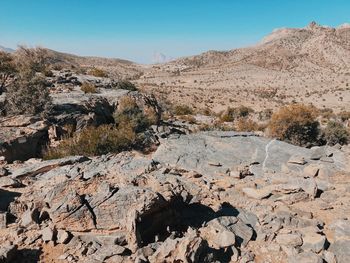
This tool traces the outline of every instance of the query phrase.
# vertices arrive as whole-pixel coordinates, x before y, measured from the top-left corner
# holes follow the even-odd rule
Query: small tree
[[[301,104],[293,104],[288,106],[282,107],[280,110],[273,114],[269,123],[268,127],[270,135],[277,138],[281,140],[285,140],[294,144],[302,146],[308,146],[313,144],[317,142],[319,134],[319,124],[316,119],[317,113],[314,107],[308,106]]]

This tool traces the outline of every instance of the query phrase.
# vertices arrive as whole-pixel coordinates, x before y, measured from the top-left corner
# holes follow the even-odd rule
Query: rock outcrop
[[[349,156],[347,151],[329,147],[318,149],[306,149],[246,134],[235,134],[227,132],[188,134],[162,140],[159,149],[150,156],[132,152],[89,158],[79,156],[49,161],[29,160],[21,164],[8,164],[3,167],[7,171],[4,177],[17,183],[0,186],[1,240],[11,242],[3,248],[16,250],[14,262],[26,251],[42,251],[41,260],[50,259],[54,261],[73,262],[289,262],[345,262],[348,257],[346,247],[350,239],[348,222],[345,218],[349,209],[347,189],[350,183],[344,162]],[[319,168],[318,173],[305,173],[305,167],[312,165]],[[314,159],[315,151],[322,152],[322,157]],[[323,155],[328,156],[334,162],[322,161]],[[245,171],[238,177],[230,171]],[[296,156],[303,157],[303,162],[296,161]]]

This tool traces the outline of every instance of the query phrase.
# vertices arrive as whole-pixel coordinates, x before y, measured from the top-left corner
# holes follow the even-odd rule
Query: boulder
[[[308,231],[306,232],[302,231],[303,238],[303,242],[302,249],[305,251],[309,251],[317,253],[321,252],[324,248],[326,243],[326,237],[323,235],[313,232]]]
[[[339,263],[348,263],[349,261],[350,255],[350,251],[349,249],[350,245],[350,241],[349,239],[347,240],[338,240],[331,244],[328,250],[334,254],[336,258],[336,262]]]
[[[276,242],[280,245],[286,246],[289,247],[297,247],[302,245],[303,243],[303,241],[300,234],[294,233],[295,234],[290,233],[292,234],[278,234],[276,238]]]
[[[149,257],[149,261],[153,263],[158,262],[190,262],[197,263],[202,262],[200,259],[202,254],[207,247],[207,246],[203,239],[193,230],[189,230],[184,237],[180,238],[173,239],[169,238],[164,241],[154,253],[153,255]]]
[[[308,263],[323,263],[323,261],[322,257],[312,252],[302,252],[302,253],[295,255],[289,257],[288,259],[288,263],[301,263],[299,262]]]
[[[36,117],[25,116],[19,115],[19,116],[3,118],[0,117],[0,157],[3,157],[5,161],[10,162],[17,160],[26,160],[30,158],[40,156],[42,148],[47,145],[48,139],[48,123],[44,120],[40,118]]]

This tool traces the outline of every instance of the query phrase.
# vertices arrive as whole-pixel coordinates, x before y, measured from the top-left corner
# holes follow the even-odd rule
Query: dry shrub
[[[279,139],[287,141],[296,145],[305,146],[313,145],[318,140],[319,130],[319,124],[316,119],[317,113],[314,107],[301,104],[294,104],[280,108],[277,112],[273,114],[270,121],[268,125],[270,135]]]
[[[152,126],[154,120],[153,115],[150,116],[145,114],[139,107],[136,102],[133,98],[129,96],[125,96],[119,101],[117,110],[114,115],[115,123],[120,127],[127,125],[131,125],[131,126],[135,132],[141,132],[147,129],[151,124]]]
[[[193,113],[193,109],[187,105],[176,105],[175,107],[174,105],[173,111],[175,115],[192,115]]]
[[[137,87],[132,83],[129,81],[123,80],[121,80],[116,83],[115,88],[120,89],[122,89],[132,91],[137,91]]]
[[[91,83],[85,82],[81,85],[81,90],[85,93],[97,93],[97,89],[95,85]]]
[[[11,54],[5,52],[1,52],[0,50],[0,96],[6,89],[6,88],[8,85],[11,78],[11,75],[15,74],[17,71],[17,69],[14,62],[13,57]]]
[[[333,111],[332,109],[328,108],[323,108],[325,109],[320,109],[319,112],[319,114],[322,118],[327,119],[335,118],[336,116]]]
[[[88,73],[90,75],[97,77],[101,77],[103,78],[108,77],[107,71],[106,73],[104,70],[96,68],[93,68],[89,70]]]
[[[256,122],[251,119],[245,118],[240,118],[236,123],[236,130],[239,131],[243,132],[244,131],[250,132],[254,131],[258,131],[262,129],[263,127],[261,126]]]
[[[221,121],[227,122],[231,122],[237,119],[242,118],[248,117],[250,114],[254,112],[254,111],[252,108],[244,106],[238,106],[240,107],[233,108],[229,107],[222,113],[220,117]]]
[[[343,111],[339,113],[338,116],[340,119],[340,120],[344,122],[350,119],[350,111]]]
[[[49,91],[45,84],[45,80],[41,77],[25,78],[22,77],[17,79],[7,88],[6,99],[5,105],[6,113],[10,115],[27,114],[44,114],[50,109],[51,103],[51,98],[49,94]]]
[[[349,131],[342,123],[333,121],[329,121],[326,127],[323,132],[322,137],[327,144],[330,145],[340,144],[341,145],[348,144],[348,143],[350,139],[350,135]]]
[[[112,152],[113,153],[118,153],[122,151],[131,149],[137,140],[137,137],[131,125],[125,125],[118,128],[118,129],[111,125],[104,125],[97,127],[90,127],[85,129],[80,133],[76,133],[73,137],[62,140],[58,146],[54,148],[49,148],[44,154],[44,159],[52,159],[61,158],[67,156],[76,155],[93,156],[100,155]]]

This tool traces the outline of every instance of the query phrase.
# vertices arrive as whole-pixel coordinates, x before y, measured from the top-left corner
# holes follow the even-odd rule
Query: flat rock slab
[[[180,167],[189,170],[194,170],[201,174],[209,176],[216,174],[228,173],[234,167],[238,165],[249,165],[251,170],[254,174],[260,176],[267,172],[281,172],[287,166],[290,171],[303,174],[304,165],[288,163],[292,156],[298,156],[309,163],[317,163],[321,161],[310,160],[314,150],[296,146],[276,140],[271,140],[267,138],[259,137],[251,133],[221,132],[203,132],[195,134],[174,136],[167,139],[162,140],[160,146],[153,156],[153,159],[163,164]],[[334,148],[334,163],[327,163],[323,162],[323,164],[330,167],[335,170],[344,169],[344,155]],[[212,165],[217,164],[221,165]]]

